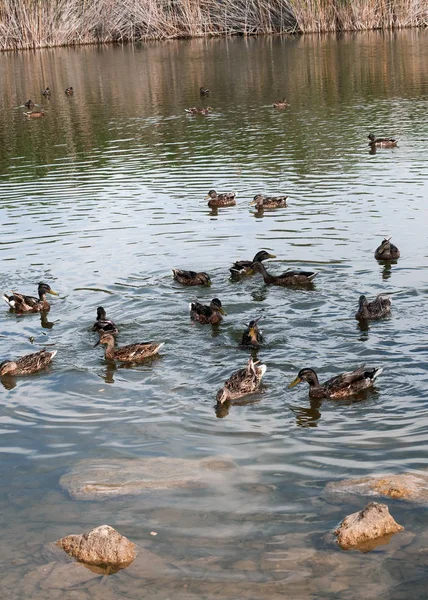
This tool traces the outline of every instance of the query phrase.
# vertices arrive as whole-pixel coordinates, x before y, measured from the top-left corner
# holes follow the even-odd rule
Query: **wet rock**
[[[371,476],[337,482],[330,482],[325,488],[323,496],[333,500],[336,494],[349,494],[377,496],[404,500],[419,503],[428,504],[428,471],[422,471],[417,473],[388,474],[377,476]]]
[[[364,509],[360,511],[347,516],[341,523],[334,533],[338,536],[338,543],[343,549],[356,548],[365,551],[373,549],[366,543],[375,540],[379,542],[387,543],[383,537],[403,530],[404,528],[396,522],[390,514],[388,507],[384,504],[374,502],[370,502]],[[361,547],[362,543],[365,546]]]
[[[111,572],[113,572],[126,567],[133,561],[136,555],[136,548],[135,544],[108,525],[102,525],[91,530],[83,534],[75,535],[70,535],[54,542],[60,547],[70,556],[85,564],[107,569]]]
[[[237,464],[228,459],[218,458],[210,458],[199,460],[159,457],[154,458],[101,460],[84,459],[78,462],[71,471],[60,478],[60,485],[76,500],[104,500],[111,497],[126,495],[135,495],[150,491],[168,490],[179,488],[196,488],[221,485],[230,478],[230,470],[238,471]],[[231,477],[236,479],[236,474]]]

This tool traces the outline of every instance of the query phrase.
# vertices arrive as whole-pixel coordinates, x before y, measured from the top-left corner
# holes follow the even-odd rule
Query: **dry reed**
[[[424,0],[0,0],[0,50],[109,42],[122,42],[155,39],[223,35],[253,35],[270,33],[319,32],[426,26],[428,22],[428,3]]]

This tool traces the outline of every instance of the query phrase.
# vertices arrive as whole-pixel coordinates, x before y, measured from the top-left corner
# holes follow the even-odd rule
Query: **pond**
[[[10,599],[117,600],[121,598],[184,599],[368,598],[409,599],[425,598],[427,531],[423,507],[401,500],[387,500],[390,512],[406,530],[367,554],[339,549],[331,533],[343,517],[366,506],[367,496],[325,497],[327,483],[372,474],[414,472],[427,467],[427,237],[428,31],[321,36],[183,40],[124,47],[107,46],[6,53],[0,56],[2,112],[0,116],[1,288],[34,294],[41,280],[58,292],[47,315],[16,315],[4,304],[0,318],[1,360],[50,346],[58,351],[49,370],[0,385],[2,559],[2,593]],[[59,482],[84,459],[107,465],[157,457],[194,461],[213,459],[232,461],[235,469],[203,486],[148,491],[100,500],[75,500]],[[147,568],[129,568],[108,577],[43,580],[42,569],[51,560],[45,544],[71,533],[79,533],[106,522],[139,545]],[[261,392],[216,413],[215,394],[232,372],[245,365],[251,353],[238,347],[246,323],[260,316],[265,342],[257,356],[267,367]],[[316,368],[321,380],[364,364],[385,367],[372,393],[342,401],[309,401],[307,384],[287,389],[301,367]],[[147,340],[166,342],[158,358],[138,366],[124,367],[107,362],[91,328],[100,304],[119,327],[118,345]],[[265,263],[272,274],[293,267],[319,271],[312,289],[265,286],[260,274],[235,282],[228,277],[233,261],[252,258],[262,248],[278,257]],[[392,294],[392,317],[362,326],[354,319],[360,293],[372,298],[382,292]],[[218,327],[191,322],[187,305],[195,299],[207,302],[218,296],[227,314]],[[212,287],[183,287],[172,279],[172,267],[209,272]],[[255,194],[288,195],[288,207],[257,214],[249,203]],[[372,254],[384,237],[391,237],[402,253],[396,264],[379,264]],[[210,211],[205,198],[209,190],[237,192],[237,206]],[[398,137],[398,147],[369,152],[368,133]],[[46,112],[44,118],[26,119],[24,103],[30,98]],[[211,105],[209,116],[189,115],[185,108]],[[286,96],[289,108],[276,111],[271,103]],[[212,90],[209,97],[198,96],[201,84]],[[41,96],[46,85],[52,90],[50,98]],[[71,85],[73,97],[63,93]]]

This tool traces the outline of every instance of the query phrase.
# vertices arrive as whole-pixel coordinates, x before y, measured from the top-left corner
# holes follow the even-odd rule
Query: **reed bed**
[[[428,25],[428,3],[424,0],[0,0],[0,50],[81,44],[137,41],[152,39],[225,35],[252,35],[276,33],[298,33],[422,27]]]

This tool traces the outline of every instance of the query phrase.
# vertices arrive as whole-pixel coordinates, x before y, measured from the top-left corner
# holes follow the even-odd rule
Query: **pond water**
[[[10,598],[119,599],[365,598],[413,599],[426,597],[428,535],[423,507],[388,499],[389,510],[406,531],[368,554],[340,551],[330,533],[344,516],[362,508],[369,499],[357,496],[327,502],[322,492],[327,482],[378,473],[416,471],[427,467],[427,236],[428,32],[410,30],[392,34],[372,33],[320,37],[190,40],[121,47],[90,47],[1,54],[0,120],[1,289],[35,293],[38,281],[46,281],[61,295],[52,298],[50,314],[17,316],[4,307],[0,317],[1,357],[18,356],[51,344],[59,351],[49,371],[0,385],[2,596]],[[215,456],[234,460],[242,476],[224,477],[208,488],[166,490],[99,501],[77,501],[59,486],[59,479],[83,459],[108,460],[159,457],[197,460]],[[106,522],[160,559],[155,569],[131,569],[85,581],[40,581],[37,575],[47,562],[45,544],[70,533],[79,533]],[[232,372],[245,364],[250,353],[237,347],[246,323],[259,315],[266,342],[257,355],[267,366],[262,392],[216,416],[215,392]],[[307,384],[287,389],[301,367],[314,367],[324,379],[362,364],[385,367],[375,391],[345,402],[309,402]],[[119,345],[150,339],[166,342],[159,359],[127,369],[107,363],[90,329],[100,304],[120,328]],[[278,256],[267,268],[275,274],[290,266],[319,270],[313,290],[266,287],[259,276],[231,283],[228,269],[235,260],[251,258],[262,248]],[[361,292],[371,297],[383,291],[393,294],[392,318],[360,327],[354,317]],[[206,302],[217,295],[228,313],[219,327],[201,326],[189,320],[188,304],[194,297]],[[172,267],[208,271],[212,288],[185,288],[171,279]],[[289,195],[289,208],[256,215],[249,203],[256,193]],[[212,212],[204,199],[209,189],[237,191],[237,206]],[[390,266],[376,262],[372,253],[386,235],[401,249],[401,260]],[[398,137],[399,148],[369,153],[368,132]],[[46,110],[44,119],[26,119],[22,104],[30,98]],[[184,108],[209,105],[214,109],[208,117],[187,115]],[[278,112],[271,103],[286,95],[291,107]],[[198,96],[201,84],[212,90],[209,99]],[[49,100],[40,94],[47,85],[53,90]],[[63,93],[68,85],[76,91],[71,98]]]

